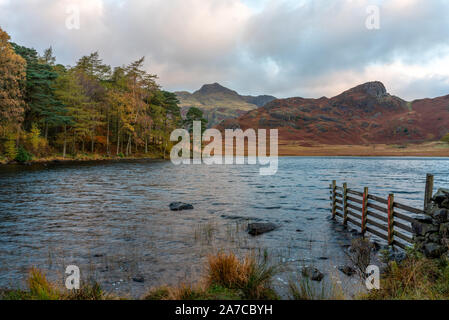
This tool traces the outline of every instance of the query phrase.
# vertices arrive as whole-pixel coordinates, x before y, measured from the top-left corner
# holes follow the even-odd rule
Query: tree
[[[20,55],[16,54],[12,46],[9,42],[10,36],[0,28],[0,135],[4,136],[8,128],[12,127],[18,130],[24,118],[24,102],[23,97],[26,73],[26,62]]]
[[[123,152],[128,155],[142,151],[146,153],[155,150],[165,155],[171,144],[169,137],[171,131],[183,124],[178,101],[175,94],[162,90],[156,82],[157,76],[146,71],[144,67],[144,57],[123,66],[112,69],[104,63],[97,52],[81,57],[74,67],[58,65],[51,46],[41,56],[33,49],[9,42],[9,36],[0,29],[0,136],[5,142],[1,151],[12,160],[19,151],[21,159],[25,160],[28,150],[39,156],[61,150],[64,158],[70,147],[74,155],[80,149],[85,151],[85,145],[90,142],[90,152],[105,150],[108,156],[113,149],[118,155]],[[202,114],[195,113],[193,109],[189,114],[189,119],[202,120],[205,124]],[[111,147],[115,142],[116,150]]]
[[[39,58],[40,62],[41,63],[46,64],[52,66],[54,66],[56,61],[56,57],[53,56],[53,50],[51,46],[49,48],[45,50],[43,56]]]
[[[18,44],[12,44],[16,52],[27,61],[26,76],[25,103],[27,107],[25,117],[25,127],[29,128],[33,122],[41,123],[44,128],[45,136],[47,140],[49,127],[54,126],[58,126],[64,123],[65,119],[65,112],[63,104],[56,100],[54,94],[54,84],[58,75],[50,65],[41,63],[36,50],[17,45]]]
[[[186,129],[190,132],[190,133],[192,137],[193,129],[193,121],[201,121],[201,134],[203,134],[206,129],[207,124],[207,120],[203,118],[203,112],[199,109],[195,107],[191,107],[187,113],[183,123]]]
[[[67,144],[67,131],[70,131],[72,139],[72,153],[76,153],[76,144],[78,140],[81,140],[84,152],[84,140],[90,135],[89,127],[90,111],[88,107],[89,99],[83,92],[83,87],[79,84],[75,70],[68,70],[70,71],[61,70],[56,85],[55,93],[57,97],[64,105],[67,111],[67,118],[63,125],[64,127],[64,136],[63,155],[65,156]]]

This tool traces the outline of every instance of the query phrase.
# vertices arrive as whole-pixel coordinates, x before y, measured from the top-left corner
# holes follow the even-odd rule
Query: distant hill
[[[219,129],[230,128],[278,128],[280,141],[294,141],[306,146],[321,144],[345,145],[350,144],[395,144],[438,140],[449,131],[449,95],[430,99],[422,99],[409,102],[388,93],[385,87],[381,82],[376,81],[362,84],[331,98],[307,99],[299,97],[273,100],[262,107],[251,111],[235,119],[229,119],[222,122],[218,127]]]
[[[208,126],[211,127],[216,125],[225,119],[235,118],[244,114],[249,111],[262,106],[276,98],[272,96],[265,95],[255,96],[243,96],[232,90],[222,86],[217,83],[206,84],[192,94],[186,91],[175,92],[175,93],[180,101],[180,105],[183,115],[187,112],[190,107],[196,107],[200,109],[204,112],[205,117],[208,121]]]

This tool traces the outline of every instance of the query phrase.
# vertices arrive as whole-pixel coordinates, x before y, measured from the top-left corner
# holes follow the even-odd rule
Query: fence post
[[[368,187],[366,187],[364,188],[363,197],[362,212],[361,231],[362,235],[364,235],[366,231],[367,217],[367,213],[368,195]]]
[[[347,199],[347,182],[343,183],[343,211],[344,217],[343,224],[346,225],[347,225],[348,212]]]
[[[427,174],[426,177],[426,182],[424,200],[424,211],[426,211],[427,207],[430,202],[433,195],[433,191],[434,177],[432,174]]]
[[[332,219],[335,219],[336,211],[336,180],[333,180],[332,183]]]
[[[393,245],[394,239],[394,194],[389,194],[388,199],[388,243],[389,245]]]

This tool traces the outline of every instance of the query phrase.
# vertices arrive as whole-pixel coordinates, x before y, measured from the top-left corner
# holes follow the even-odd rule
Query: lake
[[[65,266],[72,264],[79,266],[82,278],[98,280],[106,290],[139,298],[149,287],[166,283],[188,282],[199,277],[204,270],[207,255],[218,250],[231,250],[241,254],[267,251],[274,261],[285,267],[275,279],[277,287],[283,287],[302,265],[316,265],[320,270],[335,274],[335,266],[345,261],[344,247],[351,241],[352,234],[330,219],[329,185],[334,178],[340,186],[345,181],[351,189],[361,190],[368,185],[371,193],[384,197],[394,192],[396,201],[416,207],[422,208],[426,173],[435,174],[435,188],[449,186],[449,158],[368,158],[346,157],[281,157],[277,174],[270,176],[259,176],[259,166],[247,165],[190,165],[174,166],[171,162],[146,160],[97,163],[0,166],[0,287],[23,287],[29,267],[35,266],[44,270],[50,278],[63,282]],[[248,221],[264,221],[278,224],[280,229],[255,237],[248,235],[245,229]],[[168,205],[176,200],[193,204],[194,210],[175,212],[169,210]]]

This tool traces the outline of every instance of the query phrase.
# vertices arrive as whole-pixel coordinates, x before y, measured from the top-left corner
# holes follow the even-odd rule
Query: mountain
[[[331,145],[376,144],[394,144],[420,142],[439,140],[442,136],[449,132],[449,95],[430,99],[422,99],[409,102],[388,93],[385,87],[381,82],[376,81],[362,84],[331,98],[307,99],[299,97],[273,100],[262,107],[251,111],[235,119],[228,119],[219,124],[218,128],[222,130],[226,128],[267,128],[279,128],[279,140],[285,142],[294,141],[303,146],[311,146],[321,144]]]
[[[264,105],[268,102],[273,101],[275,97],[266,95],[256,96],[243,96],[232,90],[222,86],[216,82],[212,84],[206,84],[192,94],[186,91],[175,92],[175,93],[180,101],[180,105],[183,115],[187,112],[190,107],[197,107],[203,111],[209,127],[216,125],[225,119],[231,118],[235,118],[248,112]]]

